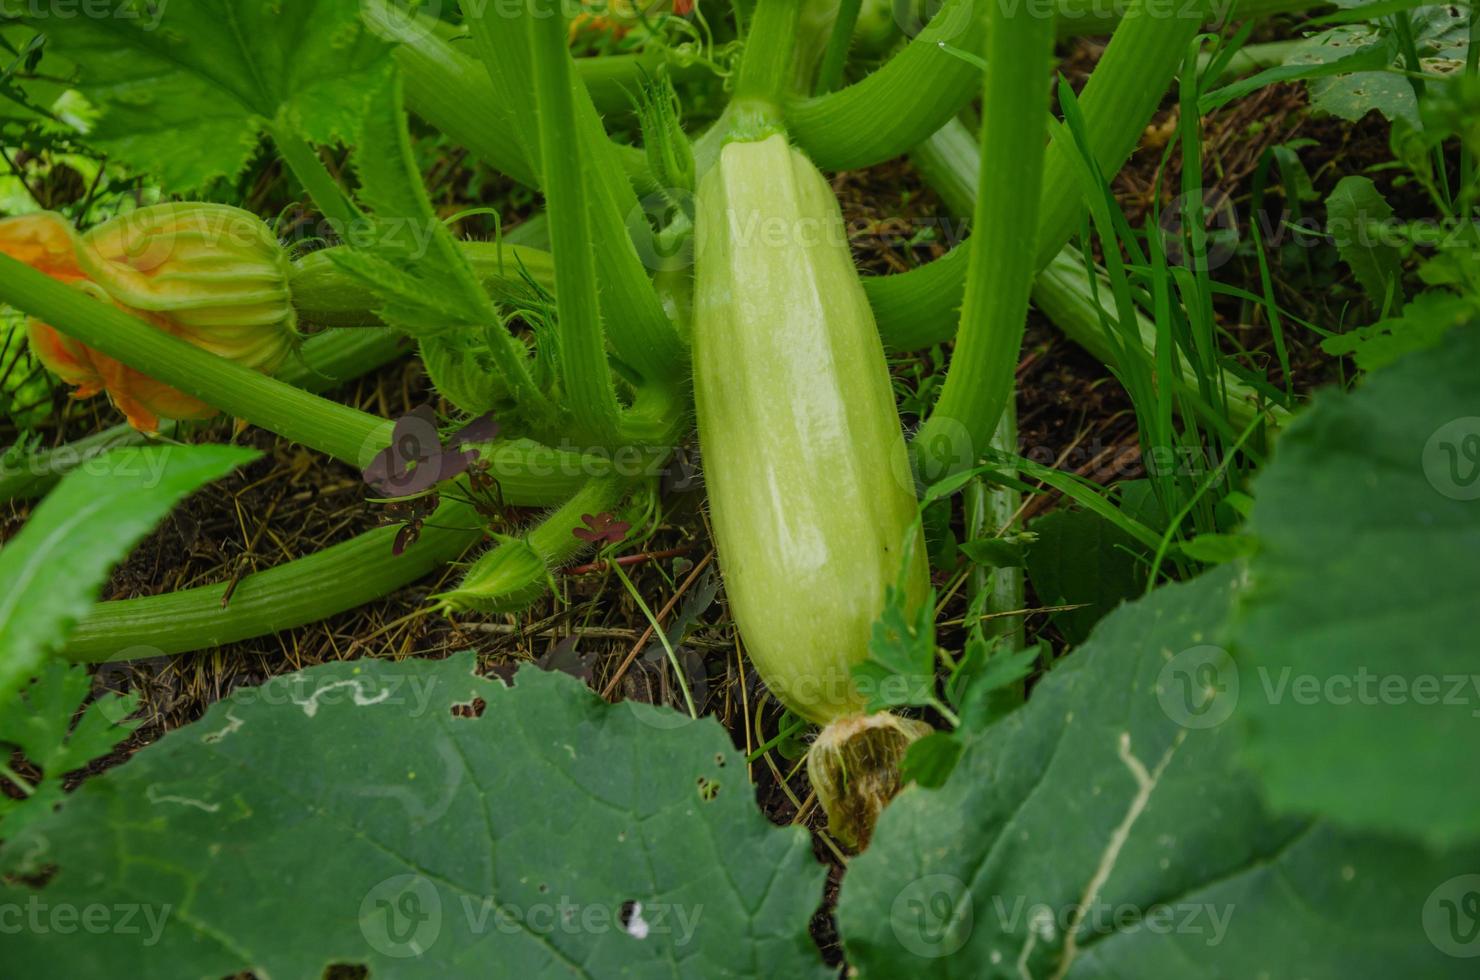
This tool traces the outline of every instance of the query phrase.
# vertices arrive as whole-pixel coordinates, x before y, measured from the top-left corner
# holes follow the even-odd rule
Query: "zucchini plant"
[[[1196,160],[1196,110],[1232,54],[1201,58],[1214,5],[1133,0],[1113,25],[1035,4],[824,1],[401,4],[393,0],[117,0],[117,16],[65,18],[45,4],[0,0],[0,13],[90,107],[84,139],[174,197],[84,228],[49,210],[0,221],[0,300],[23,315],[33,354],[80,398],[105,394],[129,424],[61,447],[20,446],[0,467],[5,500],[45,499],[1,556],[0,741],[38,764],[38,779],[0,765],[14,791],[0,810],[0,911],[40,895],[75,905],[89,880],[107,905],[134,901],[176,918],[153,934],[178,975],[320,975],[334,963],[366,966],[373,976],[465,974],[491,941],[502,970],[824,975],[807,927],[823,878],[801,831],[769,828],[749,804],[746,762],[700,713],[673,639],[611,547],[647,535],[676,455],[697,437],[717,564],[748,666],[809,736],[805,767],[833,840],[858,856],[837,909],[849,963],[870,976],[1146,974],[1157,953],[1131,926],[1089,918],[1112,893],[1141,911],[1202,889],[1249,903],[1268,874],[1294,883],[1271,916],[1246,916],[1207,974],[1271,973],[1258,951],[1265,924],[1289,943],[1287,905],[1389,872],[1405,897],[1475,857],[1472,807],[1438,798],[1387,752],[1375,788],[1403,787],[1444,812],[1425,835],[1402,809],[1338,785],[1381,726],[1349,722],[1329,780],[1302,781],[1271,748],[1271,733],[1303,730],[1289,711],[1250,709],[1242,742],[1170,707],[1165,659],[1220,692],[1244,667],[1183,656],[1208,644],[1249,644],[1246,664],[1299,662],[1298,636],[1312,643],[1311,670],[1333,670],[1331,649],[1271,582],[1316,579],[1322,566],[1276,541],[1328,505],[1366,527],[1387,507],[1431,507],[1415,480],[1397,480],[1365,511],[1334,483],[1303,504],[1289,491],[1324,453],[1347,460],[1340,419],[1399,402],[1418,367],[1297,422],[1266,499],[1210,488],[1233,465],[1251,468],[1292,417],[1293,399],[1220,352],[1207,267],[1171,272],[1164,247],[1140,247],[1107,187],[1175,87],[1186,158]],[[473,660],[327,664],[243,692],[68,798],[62,780],[130,737],[132,700],[82,697],[83,665],[125,658],[142,644],[168,657],[291,629],[364,605],[450,565],[425,614],[502,626],[548,596],[556,573],[594,552],[642,607],[686,711],[602,703],[570,679],[523,668],[511,686],[477,676]],[[241,450],[199,447],[118,516],[108,549],[88,553],[66,513],[94,514],[138,488],[96,477],[219,412],[356,469],[378,501],[412,518],[230,582],[93,604],[108,566],[183,494],[248,459]],[[1083,479],[1019,456],[1014,391],[1032,304],[1125,385],[1146,446],[1199,444],[1204,427],[1231,458],[1201,482],[1154,479],[1139,511]],[[1113,529],[1145,589],[1183,578],[1091,629],[1063,668],[1012,625],[1028,606],[1021,568],[1051,604],[1032,533],[1008,535],[1035,484],[1049,486]],[[865,168],[908,153],[972,234],[929,264],[884,277],[859,274],[829,171]],[[492,201],[448,219],[425,181],[417,139],[429,132],[531,193],[541,213],[491,241],[463,241],[451,225],[492,211]],[[266,151],[322,218],[323,240],[284,245],[262,216],[214,201]],[[388,419],[336,401],[327,390],[413,350],[446,411]],[[0,967],[140,970],[150,951],[101,932],[65,949],[34,928]],[[261,900],[257,867],[317,866],[338,835],[348,858],[319,884],[364,897],[301,909]],[[1421,970],[1448,965],[1414,942],[1423,927],[1386,924],[1330,963]],[[1419,352],[1442,384],[1381,432],[1394,454],[1470,395],[1432,352]],[[942,377],[905,426],[889,358],[948,344]],[[1114,26],[1084,87],[1053,86],[1057,39]],[[944,581],[930,538],[961,496],[974,572]],[[293,765],[334,771],[334,741],[383,749],[366,782],[326,777],[299,795]],[[941,587],[970,593],[960,654],[937,648]],[[986,923],[993,887],[1069,909]],[[1426,734],[1470,742],[1452,713],[1431,727],[1404,715],[1403,745],[1415,750]],[[221,871],[253,878],[242,893],[261,916],[236,922]],[[1081,840],[1035,803],[1037,786],[1086,822]],[[280,854],[267,844],[305,801],[315,818]],[[1475,514],[1439,505],[1432,516],[1473,537]],[[1432,603],[1450,641],[1459,642],[1448,595]],[[713,868],[693,868],[670,849],[713,852]],[[541,926],[533,913],[572,895],[576,903]],[[1237,826],[1210,828],[1200,793]],[[648,779],[649,752],[673,763]]]
[[[832,25],[831,5],[760,1],[744,16],[730,100],[707,130],[690,137],[666,79],[640,88],[643,154],[610,140],[572,53],[562,5],[522,3],[514,16],[468,4],[459,43],[443,25],[380,0],[309,5],[288,19],[253,5],[239,15],[264,33],[241,65],[215,62],[207,52],[220,31],[206,2],[163,20],[191,57],[175,65],[156,36],[122,20],[65,25],[20,11],[57,53],[78,63],[80,89],[106,110],[92,139],[142,166],[154,151],[108,58],[125,56],[187,92],[170,113],[198,104],[233,106],[218,122],[241,138],[267,135],[345,244],[303,256],[274,280],[291,288],[287,324],[372,323],[411,336],[440,394],[468,416],[494,412],[501,442],[483,447],[474,478],[495,481],[511,504],[560,504],[534,528],[488,528],[495,541],[438,600],[445,611],[517,612],[544,592],[552,570],[583,552],[583,517],[619,509],[691,427],[693,393],[711,480],[720,565],[756,666],[786,704],[816,722],[855,716],[863,703],[852,677],[904,554],[915,555],[899,586],[915,606],[925,599],[923,555],[910,536],[914,488],[967,469],[986,452],[1006,408],[1034,271],[1063,245],[1073,218],[1063,195],[1037,190],[1077,151],[1044,142],[1053,18],[955,2],[881,70],[836,93],[809,94],[825,44],[797,41]],[[393,426],[254,372],[275,362],[219,358],[201,334],[175,333],[146,321],[152,308],[233,302],[225,239],[243,234],[207,208],[190,211],[189,234],[221,249],[220,282],[194,288],[165,262],[152,271],[158,302],[92,279],[88,296],[12,246],[0,295],[95,361],[119,364],[182,398],[174,418],[216,408],[363,468],[385,451]],[[979,94],[1008,110],[988,116],[981,143],[1022,147],[1004,160],[985,155],[972,247],[938,263],[943,275],[966,283],[960,311],[908,304],[935,266],[861,288],[846,252],[836,203],[815,165],[857,166],[906,149]],[[461,245],[437,219],[411,153],[407,107],[544,194],[548,248]],[[206,613],[211,593],[101,605],[71,649],[79,659],[167,615],[182,623],[154,646],[177,651],[304,622],[368,599],[425,567],[406,563],[406,574],[357,578],[364,586],[305,596],[274,621],[243,601]],[[1166,84],[1196,23],[1127,18],[1084,96],[1087,147],[1107,170],[1122,162],[1155,102],[1144,80],[1148,57]],[[884,376],[883,345],[957,319],[956,352],[939,402],[906,451]],[[629,223],[647,188],[681,202],[664,227],[635,229],[671,242],[697,234],[697,270],[649,274]],[[169,187],[186,188],[243,166],[242,154],[182,123],[190,147],[163,176]],[[920,70],[942,72],[929,113],[881,114],[865,129],[845,125],[868,91],[902,95]],[[133,250],[178,253],[182,234],[141,214],[127,220]],[[337,40],[270,84],[261,67],[301,46],[305,24]],[[329,173],[315,144],[352,134],[353,187]],[[579,479],[533,477],[540,445],[575,453]],[[324,576],[328,553],[249,584],[269,589]],[[428,542],[427,558],[455,559],[481,536],[474,530]],[[967,55],[940,46],[958,22],[988,63],[985,80]],[[477,519],[452,498],[428,523],[457,527]],[[834,560],[806,552],[819,536],[855,549]],[[771,485],[750,458],[763,453],[776,462]],[[814,523],[825,512],[844,520],[830,533]],[[821,561],[808,589],[794,577]],[[866,840],[868,821],[844,837]],[[532,331],[510,331],[514,315]],[[1066,297],[1080,311],[1094,300]]]

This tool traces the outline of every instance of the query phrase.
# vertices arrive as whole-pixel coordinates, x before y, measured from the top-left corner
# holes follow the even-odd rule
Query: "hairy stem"
[[[584,174],[590,165],[579,137],[565,21],[557,3],[550,3],[526,21],[537,109],[536,119],[552,248],[562,288],[556,292],[560,369],[568,405],[577,425],[577,435],[607,448],[616,444],[620,411],[608,364],[589,214],[591,206]]]
[[[1025,7],[991,3],[987,15],[988,40],[983,102],[986,109],[981,135],[982,156],[974,221],[975,239],[969,258],[967,284],[956,345],[941,397],[914,442],[922,477],[931,482],[974,463],[990,443],[1012,389],[1035,267],[1033,246],[1043,179],[1043,163],[1054,35],[1052,20],[1039,17]]]
[[[344,189],[327,169],[317,149],[286,125],[280,123],[272,125],[270,132],[281,156],[323,215],[329,219],[341,236],[347,234],[361,217],[361,213]]]
[[[736,133],[747,139],[760,138],[782,128],[782,109],[794,76],[793,55],[801,9],[796,0],[757,0],[751,21],[732,104],[732,123]]]
[[[389,331],[367,330],[332,330],[313,336],[303,343],[300,359],[287,362],[275,375],[279,380],[313,392],[321,392],[373,370],[405,353],[408,349],[402,337]],[[34,498],[42,495],[63,476],[112,449],[146,442],[149,437],[128,425],[124,424],[64,445],[34,453],[11,467],[0,467],[0,501]],[[160,436],[167,439],[175,433],[177,422],[162,421]]]
[[[143,373],[248,422],[360,468],[388,443],[393,423],[306,392],[205,351],[53,279],[8,256],[0,255],[0,301],[39,319],[64,334]]]

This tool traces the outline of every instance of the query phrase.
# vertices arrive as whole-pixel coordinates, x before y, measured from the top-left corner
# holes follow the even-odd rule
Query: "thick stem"
[[[585,86],[572,84],[576,130],[585,160],[590,202],[589,221],[601,292],[601,307],[614,354],[647,380],[675,382],[685,374],[685,351],[654,290],[629,228],[647,234],[643,207],[624,171],[620,150],[609,139]],[[496,99],[524,120],[535,119],[536,107],[530,80],[533,69],[522,23],[512,25],[507,17],[491,13],[489,3],[467,3],[466,17],[479,55],[485,63]],[[525,124],[512,137],[526,139],[525,150],[536,173],[540,172],[538,141],[532,127]],[[441,127],[450,138],[470,146],[479,139],[477,122],[471,126]],[[520,14],[521,19],[534,17],[527,6]],[[542,5],[546,0],[524,0]]]
[[[368,603],[412,583],[458,557],[484,537],[483,519],[471,505],[449,499],[427,520],[418,540],[397,557],[392,552],[398,528],[382,527],[309,556],[240,578],[224,608],[225,583],[155,596],[99,603],[72,635],[62,655],[78,663],[182,653],[245,640],[312,623]],[[598,462],[526,444],[510,444],[492,451],[490,472],[498,479],[505,502],[525,506],[549,506],[568,499],[590,481],[587,475]]]
[[[147,375],[237,417],[357,467],[365,466],[389,441],[393,423],[303,391],[195,347],[49,277],[8,256],[0,255],[0,300],[39,319],[64,334]]]
[[[980,69],[940,46],[945,44],[979,53],[984,41],[984,24],[977,0],[947,0],[924,30],[880,69],[860,81],[836,92],[796,102],[786,107],[786,123],[795,141],[821,169],[845,169],[869,166],[904,153],[934,132],[980,92]]]
[[[844,89],[789,105],[786,120],[795,141],[824,169],[851,169],[869,166],[908,152],[970,103],[979,92],[979,71],[959,55],[942,49],[941,44],[980,56],[985,48],[986,35],[979,12],[987,5],[974,0],[950,0],[906,47],[871,75]],[[1212,15],[1210,4],[1202,0],[1168,17],[1158,0],[1134,0],[1123,16],[1084,13],[1083,4],[1066,4],[1076,15],[1059,24],[1059,35],[1116,32],[1111,48],[1132,23],[1140,36],[1166,34],[1165,43],[1179,59],[1187,43]],[[1166,88],[1161,76],[1165,61],[1155,50],[1126,51],[1116,58],[1132,64],[1131,82],[1152,97],[1152,107]],[[1312,0],[1241,0],[1231,14],[1236,19],[1324,5]],[[1094,96],[1084,104],[1087,118],[1115,124],[1114,101]],[[1053,180],[1068,173],[1062,169],[1044,182],[1051,189],[1060,186]],[[1130,129],[1133,141],[1144,125],[1144,118]]]
[[[747,37],[731,110],[734,130],[743,139],[758,139],[783,129],[782,110],[794,77],[793,57],[801,8],[796,0],[757,0]]]
[[[606,448],[616,445],[620,411],[607,359],[589,214],[592,208],[584,175],[589,167],[579,135],[566,25],[558,4],[551,3],[526,20],[537,112],[536,120],[550,233],[557,273],[564,287],[557,291],[559,362],[567,404],[575,420],[578,436]]]
[[[959,331],[942,395],[914,442],[922,477],[931,482],[975,463],[990,443],[1012,389],[1035,267],[1033,249],[1042,186],[1045,137],[1054,36],[1052,19],[1035,16],[1026,6],[987,5],[988,40],[983,103],[985,107],[973,244]]]
[[[1116,173],[1128,158],[1176,71],[1199,22],[1194,18],[1166,21],[1151,16],[1144,8],[1146,0],[1139,0],[1135,15],[1120,25],[1079,99],[1087,124],[1087,142],[1097,163],[1106,176]],[[911,306],[917,323],[951,320],[963,297],[969,261],[967,248],[958,245],[948,256],[910,272],[869,283],[870,297],[885,308],[879,311],[881,322],[899,319]],[[1083,195],[1063,191],[1078,184],[1072,165],[1075,148],[1052,142],[1045,159],[1044,199],[1038,220],[1037,268],[1046,267],[1071,238],[1083,213]],[[960,157],[959,137],[947,156]],[[920,143],[935,133],[933,129],[919,138]],[[938,125],[949,122],[949,113]]]
[[[322,392],[377,368],[405,353],[408,349],[401,335],[381,330],[333,330],[310,337],[303,345],[299,359],[289,361],[276,373],[279,380],[313,392]],[[148,440],[148,436],[125,424],[58,447],[33,454],[12,468],[0,468],[0,501],[40,497],[63,476],[114,448],[140,444]],[[161,425],[161,437],[168,438],[174,434],[178,423],[164,420]]]

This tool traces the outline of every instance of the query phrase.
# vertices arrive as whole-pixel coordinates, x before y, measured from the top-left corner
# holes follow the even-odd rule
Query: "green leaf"
[[[1287,59],[1286,65],[1320,66],[1308,85],[1312,107],[1354,123],[1375,110],[1391,122],[1401,120],[1419,126],[1419,109],[1412,83],[1404,74],[1397,37],[1386,22],[1373,25],[1343,25],[1312,37]],[[1412,34],[1425,71],[1432,75],[1454,74],[1463,68],[1468,34],[1468,8],[1453,5],[1429,4],[1411,11]],[[1353,53],[1372,49],[1383,51],[1384,57],[1376,64],[1355,64],[1348,60]],[[1330,67],[1339,63],[1343,73],[1331,74]]]
[[[934,622],[934,595],[924,602],[912,618],[907,608],[907,594],[902,588],[890,585],[886,591],[885,606],[872,628],[868,659],[851,669],[855,684],[867,700],[866,711],[871,712],[906,706],[926,706],[935,704],[935,666],[937,657]]]
[[[1383,240],[1383,229],[1393,216],[1392,208],[1368,177],[1346,176],[1338,183],[1326,200],[1327,228],[1342,258],[1351,268],[1359,284],[1377,310],[1399,307],[1402,301],[1400,252],[1392,242]]]
[[[910,744],[900,765],[901,778],[907,782],[913,782],[925,788],[933,789],[944,785],[959,759],[964,747],[963,741],[954,734],[936,731]]]
[[[1076,645],[1086,639],[1095,623],[1124,601],[1145,591],[1145,566],[1137,557],[1148,550],[1136,539],[1096,513],[1080,510],[1056,510],[1033,522],[1029,529],[1038,536],[1026,554],[1027,575],[1043,605],[1078,605],[1084,607],[1052,613],[1052,619],[1069,642]]]
[[[44,816],[61,797],[61,777],[109,754],[138,727],[139,722],[126,719],[138,709],[139,696],[106,693],[87,706],[80,717],[76,717],[93,684],[88,669],[50,660],[42,669],[35,683],[6,703],[0,704],[0,743],[17,748],[44,773],[42,781],[28,799],[0,815],[0,838],[14,836],[23,826]]]
[[[1440,902],[1461,898],[1480,851],[1436,855],[1397,840],[1359,837],[1320,823],[1273,819],[1262,809],[1253,779],[1235,768],[1235,724],[1215,724],[1234,700],[1221,695],[1205,715],[1189,714],[1176,675],[1211,650],[1219,673],[1236,676],[1227,654],[1210,647],[1234,600],[1236,572],[1226,568],[1185,585],[1169,586],[1108,616],[1088,643],[1057,666],[1036,688],[1027,705],[971,740],[948,783],[938,791],[908,787],[883,814],[869,850],[851,862],[841,893],[837,918],[848,960],[862,978],[1241,977],[1294,975],[1316,980],[1369,976],[1468,977],[1473,963],[1440,952],[1447,925]],[[1290,756],[1300,758],[1306,745],[1292,742]]]
[[[985,538],[972,540],[961,544],[960,549],[972,562],[982,567],[996,569],[1025,567],[1024,540],[1019,538]]]
[[[1360,369],[1373,371],[1395,362],[1407,354],[1436,346],[1452,328],[1469,321],[1475,314],[1474,302],[1444,290],[1430,290],[1420,294],[1407,304],[1401,316],[1384,320],[1370,326],[1327,338],[1320,343],[1323,350],[1332,355],[1352,355]]]
[[[1028,676],[1039,659],[1045,655],[1046,650],[1039,643],[1020,650],[1013,650],[1008,638],[998,638],[993,643],[980,636],[974,636],[968,643],[960,664],[948,680],[948,693],[961,718],[961,727],[964,732],[974,732],[985,727],[1022,703],[1021,693],[1005,698],[1006,690]]]
[[[0,703],[7,701],[61,644],[77,621],[89,610],[114,564],[164,517],[179,499],[260,455],[234,447],[159,445],[118,449],[96,459],[88,468],[71,472],[45,500],[19,534],[0,551]]]
[[[35,4],[22,0],[0,0],[0,8],[47,34],[48,46],[79,65],[81,89],[104,113],[88,142],[156,180],[167,190],[183,192],[199,188],[217,177],[234,178],[244,169],[265,128],[281,126],[316,142],[351,141],[378,81],[390,71],[389,45],[374,36],[361,19],[362,0],[190,0],[165,4],[154,0],[119,0],[101,5],[105,15],[79,15],[99,5],[84,5],[65,17],[63,4]]]
[[[57,814],[6,845],[4,853],[58,869],[40,888],[0,885],[0,904],[131,907],[136,930],[29,931],[7,936],[0,961],[13,976],[162,976],[225,976],[320,977],[331,963],[363,965],[373,977],[540,976],[828,976],[807,930],[825,881],[804,829],[771,827],[756,808],[744,763],[719,725],[644,705],[607,705],[570,676],[524,667],[511,687],[473,675],[475,656],[467,652],[442,661],[334,663],[272,680],[215,704],[200,722],[177,731],[75,792]],[[479,718],[453,714],[476,699],[484,704]]]
[[[1200,535],[1181,544],[1180,549],[1185,555],[1195,561],[1208,564],[1223,564],[1250,556],[1257,548],[1257,541],[1249,535],[1209,533]]]
[[[1255,483],[1256,506],[1249,526],[1262,545],[1249,570],[1252,585],[1236,635],[1250,759],[1272,804],[1281,811],[1326,814],[1353,827],[1409,834],[1433,843],[1480,837],[1480,782],[1467,778],[1480,751],[1479,633],[1476,629],[1476,584],[1480,579],[1480,396],[1474,368],[1480,361],[1480,330],[1469,326],[1452,331],[1442,346],[1415,354],[1376,374],[1352,395],[1324,395],[1282,435],[1272,465]]]

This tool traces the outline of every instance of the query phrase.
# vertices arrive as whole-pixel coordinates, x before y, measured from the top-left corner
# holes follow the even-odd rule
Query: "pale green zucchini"
[[[850,253],[838,204],[825,180],[808,159],[777,134],[761,141],[730,143],[701,185],[697,210],[693,361],[698,422],[715,538],[729,602],[748,654],[770,689],[795,712],[822,724],[859,712],[865,703],[851,681],[850,668],[866,657],[871,627],[882,609],[886,587],[901,575],[903,546],[916,527],[916,499],[881,342]],[[910,599],[918,603],[929,589],[923,546],[917,546],[908,578]]]

